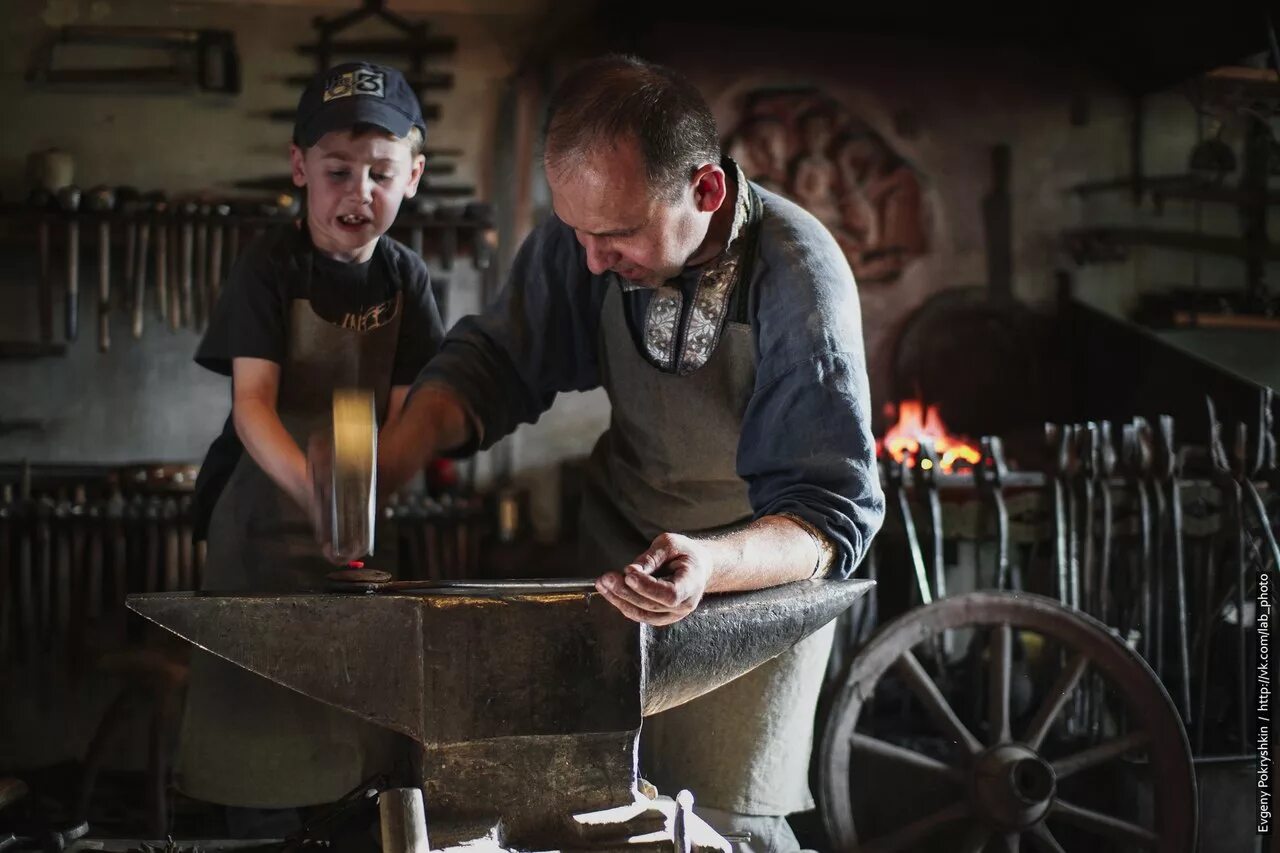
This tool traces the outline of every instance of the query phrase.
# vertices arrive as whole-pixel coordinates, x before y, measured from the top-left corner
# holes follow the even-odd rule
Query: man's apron
[[[755,383],[754,337],[749,325],[727,321],[715,351],[701,368],[684,376],[665,373],[650,365],[638,351],[625,319],[620,288],[611,283],[602,310],[600,341],[601,379],[612,404],[611,425],[592,451],[581,525],[587,569],[598,572],[621,569],[663,532],[696,533],[748,521],[752,515],[746,484],[736,473],[735,463],[742,420]],[[700,803],[735,813],[780,816],[814,807],[808,777],[815,709],[834,633],[834,622],[766,664],[701,698],[645,720],[641,734],[641,773],[669,795],[688,787]]]
[[[283,687],[199,649],[192,654],[191,676],[177,765],[178,788],[188,796],[226,805],[261,808],[308,806],[336,801],[373,773],[387,769],[394,760],[397,735]],[[336,568],[323,558],[306,514],[244,452],[217,503],[211,519],[202,590],[283,593],[322,591],[326,575]],[[332,393],[338,387],[361,387],[375,391],[379,421],[384,421],[400,322],[400,297],[392,321],[365,333],[343,328],[316,316],[307,300],[294,300],[290,308],[287,354],[281,372],[277,411],[289,435],[305,450],[310,435],[331,423]],[[368,563],[395,572],[395,550],[383,540]]]

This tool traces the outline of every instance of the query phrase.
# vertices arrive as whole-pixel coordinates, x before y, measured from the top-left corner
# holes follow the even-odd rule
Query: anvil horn
[[[758,591],[708,596],[690,616],[668,627],[645,630],[645,674],[643,713],[647,716],[684,704],[750,671],[787,650],[841,614],[875,585],[869,580],[800,582]]]

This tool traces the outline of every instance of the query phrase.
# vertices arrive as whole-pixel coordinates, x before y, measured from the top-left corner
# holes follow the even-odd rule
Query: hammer
[[[53,313],[51,285],[50,241],[48,212],[51,202],[51,198],[48,192],[42,189],[36,189],[31,194],[29,201],[36,212],[37,222],[39,261],[39,273],[40,277],[38,294],[39,316],[42,342],[50,342],[53,338]]]
[[[108,186],[98,186],[89,191],[88,208],[99,216],[98,223],[98,347],[100,352],[107,352],[110,347],[109,315],[110,311],[110,256],[111,248],[110,215],[115,203],[115,194]]]
[[[57,197],[59,205],[68,219],[67,285],[65,307],[65,336],[68,342],[76,340],[78,333],[79,269],[79,255],[80,245],[78,212],[81,200],[81,192],[78,187],[71,185],[58,190]]]
[[[164,324],[168,311],[168,297],[169,293],[168,280],[168,202],[162,195],[156,194],[154,208],[156,215],[155,272],[155,284],[157,299],[157,311],[160,323]]]
[[[181,265],[184,325],[194,328],[194,308],[195,296],[193,292],[193,269],[194,229],[193,218],[198,210],[198,206],[193,202],[186,202],[182,208],[183,221],[182,226],[181,251],[182,258]]]
[[[135,270],[137,241],[137,225],[134,219],[140,194],[136,188],[128,186],[121,186],[116,188],[115,197],[116,209],[125,214],[125,254],[124,277],[126,285],[132,284]],[[132,290],[127,286],[122,291],[125,306],[131,307]]]
[[[141,338],[143,330],[143,317],[145,274],[150,231],[149,223],[145,218],[146,203],[140,198],[123,202],[123,209],[129,216],[127,247],[130,259],[127,263],[127,275],[129,279],[131,319],[131,334],[136,339]]]
[[[210,264],[209,277],[211,306],[216,306],[220,294],[222,281],[224,234],[224,225],[230,213],[230,206],[224,203],[213,205],[212,211],[215,218],[210,235]],[[212,308],[208,316],[212,316]]]
[[[211,301],[210,297],[209,274],[210,263],[209,252],[209,216],[212,208],[207,204],[201,204],[198,209],[199,223],[196,230],[195,243],[196,275],[196,289],[198,296],[196,303],[197,312],[192,319],[192,325],[198,330],[203,329],[208,317]]]

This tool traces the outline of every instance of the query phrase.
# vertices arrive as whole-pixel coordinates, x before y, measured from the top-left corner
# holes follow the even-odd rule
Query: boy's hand
[[[326,429],[313,434],[308,441],[307,458],[307,469],[310,486],[306,508],[307,514],[318,542],[326,559],[335,564],[342,564],[333,556],[331,519],[333,447],[332,435]]]

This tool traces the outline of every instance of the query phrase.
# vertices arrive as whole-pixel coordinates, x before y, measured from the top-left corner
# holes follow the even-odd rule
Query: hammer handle
[[[78,336],[79,270],[80,238],[80,225],[73,212],[68,224],[67,285],[65,308],[65,334],[67,341],[75,341]]]
[[[157,224],[157,237],[155,249],[155,272],[158,316],[161,325],[167,320],[168,312],[168,266],[167,255],[168,251],[167,226]]]
[[[98,230],[99,253],[98,264],[99,268],[98,293],[98,347],[101,352],[107,352],[110,348],[110,325],[109,321],[110,303],[110,272],[111,238],[109,221],[105,218],[99,223]]]
[[[149,222],[143,221],[139,226],[137,261],[133,285],[134,301],[132,319],[132,334],[135,339],[140,339],[143,333],[144,321],[146,269],[151,227]]]
[[[193,244],[194,238],[193,225],[188,221],[183,224],[181,249],[182,261],[182,278],[183,312],[184,324],[194,329],[193,257]]]
[[[53,313],[50,250],[50,226],[47,214],[40,214],[37,227],[40,271],[38,298],[41,338],[45,343],[53,340]]]

